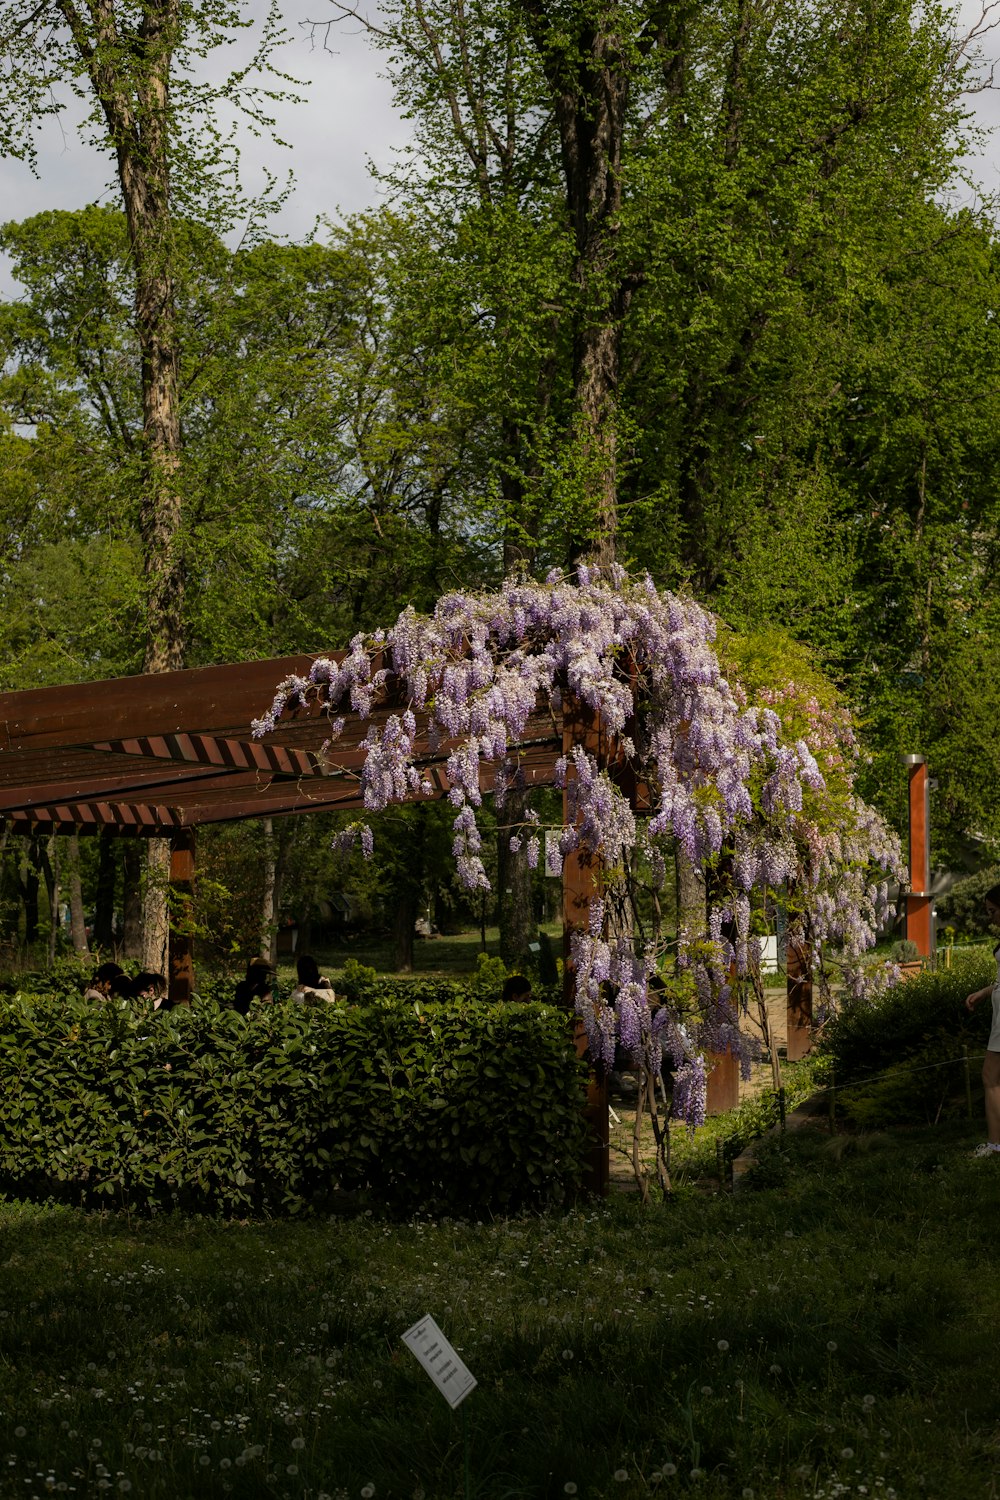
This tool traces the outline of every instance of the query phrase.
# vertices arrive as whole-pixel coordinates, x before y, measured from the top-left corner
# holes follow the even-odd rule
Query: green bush
[[[165,1013],[136,1012],[68,997],[22,996],[0,1002],[0,1192],[83,1204],[230,1214],[283,1214],[330,1207],[346,1192],[389,1211],[501,1212],[566,1200],[581,1182],[585,1149],[583,1065],[576,1058],[565,1014],[549,1007],[457,1004],[421,1007],[382,1002],[367,1006],[257,1007],[247,1019],[207,1001]]]
[[[380,1003],[416,1004],[421,1006],[445,1004],[460,1005],[478,1002],[499,1001],[507,971],[501,960],[482,957],[483,962],[479,963],[475,972],[464,979],[430,976],[386,977],[352,959],[347,961],[342,972],[335,980],[336,991],[352,1001],[363,1004]],[[557,1006],[561,996],[561,986],[557,984],[540,992],[536,986],[536,998]]]
[[[986,999],[970,1014],[963,1005],[966,995],[993,982],[997,973],[994,959],[986,952],[960,960],[953,968],[927,972],[898,984],[873,1002],[850,1002],[826,1024],[817,1054],[817,1081],[836,1084],[838,1103],[852,1122],[864,1128],[932,1120],[950,1112],[950,1100],[964,1098],[963,1046],[978,1055],[984,1049],[991,1025],[991,1006]]]
[[[976,940],[993,935],[984,907],[984,899],[987,891],[1000,883],[1000,866],[994,865],[958,881],[937,903],[938,931],[951,926],[959,942]]]
[[[953,1118],[965,1110],[965,1059],[954,1035],[942,1031],[924,1046],[904,1059],[888,1066],[877,1078],[850,1088],[838,1088],[836,1099],[838,1111],[854,1128],[865,1130],[912,1124],[934,1124],[944,1118]]]

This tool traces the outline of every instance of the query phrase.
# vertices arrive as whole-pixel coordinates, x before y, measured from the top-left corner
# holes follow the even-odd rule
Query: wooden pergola
[[[11,833],[29,836],[110,832],[120,836],[168,838],[171,844],[170,884],[183,895],[194,879],[196,830],[210,823],[362,808],[359,780],[368,730],[405,706],[389,681],[367,720],[349,714],[343,731],[329,747],[329,722],[323,707],[314,702],[286,715],[266,738],[253,740],[249,725],[269,706],[278,682],[291,675],[306,676],[317,656],[306,655],[0,694],[0,818]],[[565,714],[559,723],[546,708],[532,718],[511,753],[529,786],[551,785],[556,761],[582,736],[600,750],[602,734],[588,719]],[[583,854],[563,860],[563,909],[566,958],[571,930],[585,921],[598,878],[597,866]],[[592,1139],[591,1182],[598,1191],[606,1190],[608,1175],[607,1086],[593,1078],[587,1104]],[[189,933],[170,930],[168,990],[174,1003],[188,1003],[194,983],[193,940]],[[425,719],[417,724],[416,763],[441,799],[451,790],[446,767],[452,743],[431,744]],[[492,770],[483,768],[483,792],[493,790]],[[567,997],[572,1004],[572,978],[567,964]]]
[[[219,822],[361,808],[360,778],[368,730],[405,706],[390,679],[367,720],[348,714],[343,732],[330,745],[328,717],[320,703],[310,703],[280,719],[273,733],[254,741],[249,724],[270,705],[277,683],[291,675],[306,676],[317,655],[298,656],[0,694],[0,819],[11,833],[29,836],[112,832],[119,836],[168,838],[171,844],[170,884],[182,895],[194,879],[196,829]],[[598,720],[568,699],[558,719],[546,707],[531,718],[519,742],[509,748],[529,787],[553,784],[556,760],[581,743],[605,765],[613,766],[616,751]],[[563,861],[563,918],[567,1005],[574,1003],[568,938],[586,921],[590,901],[601,883],[598,862],[581,849]],[[168,990],[174,1003],[188,1002],[194,985],[193,940],[187,932],[170,931]],[[595,1146],[591,1180],[599,1189],[607,1185],[607,1085],[593,1080],[588,1106]],[[415,761],[440,798],[450,791],[446,764],[452,743],[433,743],[419,715]],[[728,1054],[718,1061],[710,1079],[710,1109],[730,1108],[739,1088],[735,1062]],[[808,1021],[805,985],[789,976],[789,1022],[806,1047]],[[485,766],[481,790],[493,791],[493,771]]]

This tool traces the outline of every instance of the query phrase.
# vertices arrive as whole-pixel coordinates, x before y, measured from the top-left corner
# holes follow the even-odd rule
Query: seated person
[[[502,1001],[527,1002],[532,999],[532,989],[530,980],[520,975],[512,975],[504,983],[501,997]]]
[[[130,998],[137,1000],[152,1001],[154,1009],[170,1009],[170,1003],[167,998],[167,982],[162,974],[150,971],[142,971],[131,982]]]
[[[315,1005],[325,1001],[331,1001],[336,998],[330,980],[320,975],[317,961],[310,955],[301,953],[296,960],[297,983],[290,996],[292,1001],[306,1005]]]
[[[237,984],[232,1002],[233,1008],[243,1015],[247,1015],[253,1002],[268,1004],[273,1003],[275,972],[274,967],[263,957],[255,957],[248,962],[245,979]]]
[[[123,1003],[130,1000],[133,996],[133,981],[131,976],[123,971],[110,978],[110,997]]]
[[[84,998],[93,1001],[107,1001],[112,995],[112,982],[119,977],[126,977],[120,965],[113,961],[107,961],[98,966],[88,986],[84,992]]]

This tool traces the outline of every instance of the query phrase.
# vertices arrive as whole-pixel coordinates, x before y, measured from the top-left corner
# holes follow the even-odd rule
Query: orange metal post
[[[194,986],[193,937],[189,910],[195,871],[195,831],[192,827],[175,830],[171,839],[170,881],[171,891],[171,919],[169,936],[168,979],[168,998],[174,1005],[189,1005]]]
[[[602,890],[601,869],[597,857],[583,846],[564,856],[562,873],[563,895],[564,1002],[571,1011],[575,1005],[575,975],[570,953],[570,942],[573,931],[586,927],[590,903]],[[591,1067],[585,1111],[590,1140],[588,1188],[595,1194],[606,1195],[609,1187],[609,1125],[607,1077]],[[604,749],[599,720],[595,714],[567,697],[563,711],[563,752],[568,758],[574,744],[581,744],[600,761]],[[587,1038],[582,1022],[577,1018],[574,1033],[578,1055],[583,1056],[587,1049]],[[563,800],[563,821],[569,822],[569,778]]]
[[[909,772],[909,877],[910,889],[905,902],[905,937],[915,943],[920,954],[930,958],[932,950],[932,899],[930,889],[929,833],[930,829],[929,784],[926,762],[924,756],[910,755],[903,758]]]

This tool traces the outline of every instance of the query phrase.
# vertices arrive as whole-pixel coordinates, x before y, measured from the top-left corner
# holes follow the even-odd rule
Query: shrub
[[[175,1208],[206,1213],[295,1213],[328,1206],[346,1191],[391,1211],[501,1212],[566,1200],[581,1182],[585,1149],[583,1065],[576,1058],[565,1013],[544,1006],[438,1005],[426,1009],[392,1002],[305,1010],[291,1006],[257,1007],[247,1019],[206,1001],[166,1013],[134,1012],[68,998],[20,996],[0,1004],[0,1190],[20,1196],[141,1209]]]
[[[991,983],[996,975],[995,962],[987,952],[970,956],[949,969],[926,972],[897,985],[875,1000],[849,1003],[826,1024],[818,1051],[818,1079],[836,1083],[838,1099],[853,1122],[865,1127],[935,1119],[941,1112],[948,1113],[948,1098],[964,1094],[964,1075],[961,1065],[963,1045],[976,1054],[984,1048],[990,1030],[991,1007],[985,1000],[970,1014],[963,1005],[966,995]],[[846,1093],[842,1091],[851,1084],[864,1085]]]
[[[941,1034],[904,1059],[887,1067],[878,1078],[856,1086],[837,1090],[837,1108],[852,1126],[864,1130],[916,1123],[934,1124],[941,1118],[953,1117],[965,1109],[965,1077],[962,1044],[946,1032]]]
[[[987,891],[1000,883],[1000,866],[994,865],[959,881],[945,894],[937,900],[938,928],[953,927],[958,942],[973,941],[992,934],[984,907],[984,898]]]

